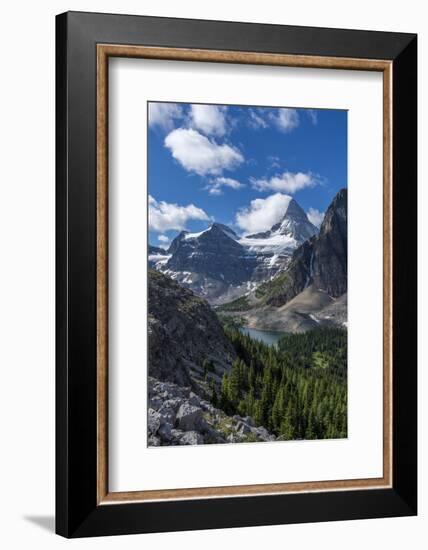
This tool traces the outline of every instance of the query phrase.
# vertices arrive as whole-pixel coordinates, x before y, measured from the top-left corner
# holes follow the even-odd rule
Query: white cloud
[[[317,227],[321,227],[320,226],[324,218],[324,212],[321,212],[317,209],[310,207],[307,213],[307,216],[310,222]]]
[[[158,237],[158,241],[164,244],[170,243],[169,242],[170,240],[168,236],[164,235],[159,235]]]
[[[282,191],[290,193],[294,193],[304,188],[315,186],[318,182],[316,178],[310,173],[304,173],[300,172],[296,173],[286,171],[281,174],[278,174],[269,178],[260,178],[262,179],[251,178],[251,183],[254,188],[260,191],[274,190],[275,191]]]
[[[312,109],[309,109],[306,111],[309,118],[313,125],[316,125],[318,121],[318,115],[316,110]]]
[[[149,120],[149,124],[151,127],[158,126],[167,131],[171,131],[174,126],[174,120],[183,117],[183,111],[181,106],[173,103],[151,102],[149,105],[149,110],[148,114]]]
[[[185,206],[181,206],[163,201],[157,201],[151,196],[149,196],[149,228],[152,230],[162,232],[170,230],[182,230],[186,228],[187,221],[191,219],[208,221],[209,219],[208,215],[201,209],[192,204]]]
[[[268,124],[266,120],[259,114],[254,110],[253,109],[249,109],[248,113],[249,113],[248,123],[251,128],[255,129],[268,127]],[[263,113],[265,111],[261,110],[260,109],[259,113]]]
[[[306,173],[301,172],[295,173],[286,171],[281,174],[275,175],[267,179],[265,178],[259,179],[251,178],[250,180],[253,187],[254,188],[260,191],[268,191],[266,190],[280,191],[292,194],[302,189],[309,187],[313,187],[319,183],[319,179],[310,172]]]
[[[171,151],[172,155],[187,171],[194,172],[202,176],[209,174],[212,175],[219,175],[225,170],[231,170],[243,162],[244,158],[240,152],[235,148],[229,145],[225,144],[220,145],[197,132],[196,130],[183,128],[177,128],[167,135],[164,142],[166,147]]]
[[[299,117],[297,110],[288,108],[279,108],[270,112],[269,116],[272,121],[277,127],[281,132],[288,133],[298,127],[300,122]]]
[[[246,186],[235,179],[225,177],[218,177],[212,180],[211,179],[211,184],[204,189],[207,189],[211,195],[221,195],[223,192],[221,187],[226,187],[237,190],[242,188]]]
[[[248,126],[254,129],[262,129],[274,126],[282,132],[289,133],[299,126],[300,122],[300,119],[298,110],[290,108],[273,108],[269,109],[258,107],[260,108],[249,109],[247,122]]]
[[[247,233],[254,233],[270,229],[273,225],[281,220],[292,198],[291,196],[285,195],[280,193],[276,193],[264,199],[259,198],[252,200],[249,207],[240,209],[236,216],[236,224]]]
[[[192,104],[190,110],[190,114],[192,126],[207,135],[223,136],[226,132],[227,127],[225,114],[226,112],[226,107],[211,105],[206,105]]]

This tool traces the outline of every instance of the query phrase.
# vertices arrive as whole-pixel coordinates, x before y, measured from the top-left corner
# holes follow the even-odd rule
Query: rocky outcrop
[[[204,399],[194,393],[190,387],[185,387],[169,382],[165,382],[149,377],[148,428],[148,446],[155,446],[217,444],[222,443],[243,442],[272,441],[276,438],[263,427],[256,427],[251,417],[228,416],[221,410],[215,407],[208,399]]]
[[[230,369],[231,363],[236,356],[236,352],[225,335],[216,315],[204,300],[161,273],[149,269],[148,299],[149,303],[148,328],[149,344],[149,375],[163,381],[191,387],[197,393],[202,396],[206,394],[209,382],[219,386],[223,374]],[[206,371],[209,365],[209,377]]]

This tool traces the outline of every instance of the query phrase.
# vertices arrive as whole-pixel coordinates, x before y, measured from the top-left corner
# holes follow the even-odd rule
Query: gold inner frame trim
[[[385,488],[392,486],[392,421],[393,417],[392,388],[392,62],[381,60],[245,52],[156,47],[97,44],[97,245],[97,449],[97,503],[102,506],[111,503],[232,497],[287,493]],[[283,66],[290,67],[374,71],[383,72],[383,477],[377,478],[246,485],[234,486],[119,492],[109,492],[108,483],[108,61],[109,57],[125,57],[170,60]]]

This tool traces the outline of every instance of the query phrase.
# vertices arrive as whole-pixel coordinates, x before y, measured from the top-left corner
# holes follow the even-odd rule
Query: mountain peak
[[[318,229],[309,221],[305,212],[297,202],[296,200],[292,198],[289,203],[282,219],[270,229],[270,233],[275,234],[286,235],[295,239],[298,244],[300,244],[311,237],[318,232]]]
[[[229,227],[223,224],[216,222],[215,222],[211,225],[210,229],[215,231],[219,230],[226,235],[234,240],[238,240],[238,235]]]
[[[318,233],[318,228],[316,227],[309,221],[305,212],[297,202],[297,201],[291,197],[285,212],[281,220],[272,226],[270,230],[246,236],[249,238],[255,238],[268,239],[275,236],[284,236],[294,241],[294,245],[297,246],[301,244],[306,240]]]
[[[335,196],[327,210],[320,228],[320,233],[325,233],[331,230],[332,225],[335,224],[340,230],[343,233],[347,231],[347,188],[342,188]]]
[[[295,199],[292,198],[289,203],[285,213],[283,219],[287,218],[291,218],[307,220],[307,218],[306,214],[302,208],[300,206]]]

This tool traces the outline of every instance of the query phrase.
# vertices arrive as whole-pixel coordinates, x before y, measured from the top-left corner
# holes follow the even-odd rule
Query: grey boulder
[[[203,424],[203,420],[202,409],[191,404],[187,402],[181,405],[177,413],[176,418],[176,425],[180,430],[187,431],[192,431],[199,428]]]
[[[149,408],[148,411],[148,428],[149,434],[155,435],[157,432],[161,424],[161,415],[153,409]]]
[[[196,445],[204,443],[204,441],[203,436],[199,433],[195,431],[187,431],[180,439],[180,445]]]

